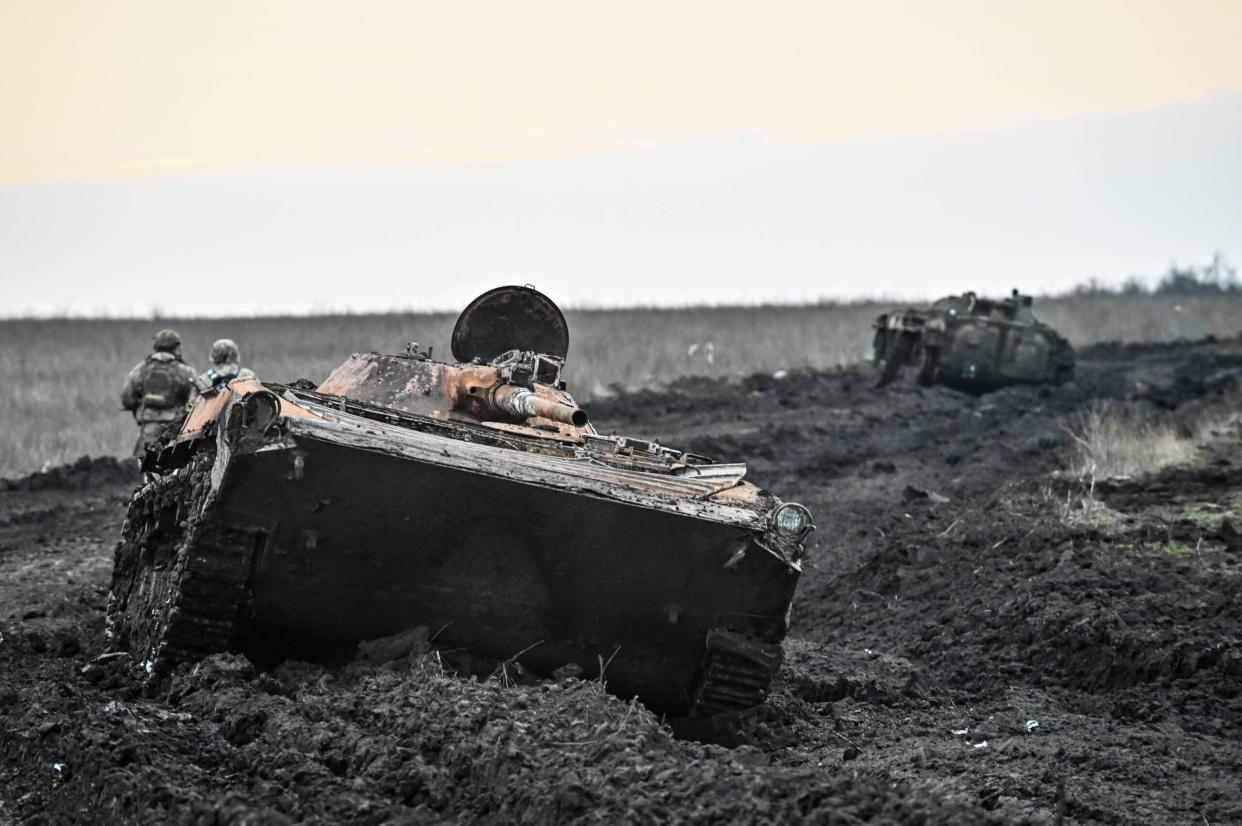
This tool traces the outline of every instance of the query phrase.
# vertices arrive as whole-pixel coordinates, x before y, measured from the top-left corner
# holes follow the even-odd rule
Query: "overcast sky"
[[[1236,2],[711,2],[214,2],[0,2],[0,263],[5,315],[66,312],[214,314],[349,309],[453,308],[497,282],[531,282],[565,303],[598,306],[929,295],[954,289],[1056,291],[1093,275],[1109,281],[1242,250],[1242,3]]]

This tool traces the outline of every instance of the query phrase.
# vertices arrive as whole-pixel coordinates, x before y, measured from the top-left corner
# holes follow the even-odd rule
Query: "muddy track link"
[[[764,643],[748,635],[714,628],[707,636],[707,652],[702,674],[693,702],[691,717],[710,717],[724,713],[741,711],[760,704],[765,700],[774,675],[782,660],[782,650],[779,644]]]
[[[248,621],[250,579],[255,550],[262,536],[250,531],[230,528],[213,519],[208,501],[212,455],[206,454],[170,475],[146,483],[135,495],[117,547],[108,611],[110,633],[136,656],[161,672],[180,660],[195,659],[232,648]]]

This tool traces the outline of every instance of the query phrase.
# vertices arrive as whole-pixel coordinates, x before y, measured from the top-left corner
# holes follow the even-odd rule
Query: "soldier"
[[[1012,292],[1012,300],[1015,305],[1014,320],[1020,323],[1031,324],[1037,323],[1032,310],[1033,298],[1028,295],[1021,295],[1015,287]]]
[[[256,375],[251,370],[240,366],[240,357],[238,345],[232,339],[220,339],[213,343],[210,354],[212,366],[194,380],[197,391],[203,392],[225,386],[234,379],[255,379]]]
[[[145,360],[130,371],[121,394],[121,402],[124,409],[132,413],[140,430],[133,454],[141,460],[147,446],[157,439],[164,425],[180,417],[195,394],[194,386],[195,370],[181,360],[179,335],[174,331],[165,329],[158,332],[153,339],[153,351]]]

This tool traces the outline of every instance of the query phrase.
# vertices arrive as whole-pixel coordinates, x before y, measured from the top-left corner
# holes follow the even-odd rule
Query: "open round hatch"
[[[454,358],[461,362],[469,362],[476,358],[488,362],[507,351],[515,349],[530,351],[565,359],[569,341],[567,324],[561,311],[551,299],[529,286],[504,286],[489,291],[474,299],[459,316],[452,335],[451,348]]]

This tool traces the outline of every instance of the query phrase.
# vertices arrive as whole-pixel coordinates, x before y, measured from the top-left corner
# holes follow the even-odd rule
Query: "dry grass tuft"
[[[1242,435],[1242,384],[1202,406],[1193,406],[1176,423],[1166,413],[1106,400],[1097,400],[1079,413],[1065,429],[1072,439],[1071,471],[1086,484],[1093,485],[1096,480],[1148,475],[1169,467],[1191,462],[1201,448],[1218,438],[1237,438]]]
[[[1066,429],[1074,443],[1071,470],[1081,479],[1090,480],[1148,475],[1167,467],[1188,461],[1193,455],[1198,441],[1195,435],[1183,436],[1173,424],[1107,401],[1096,401],[1080,412]]]

